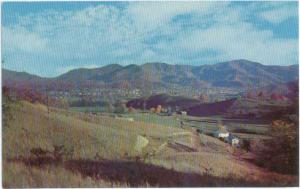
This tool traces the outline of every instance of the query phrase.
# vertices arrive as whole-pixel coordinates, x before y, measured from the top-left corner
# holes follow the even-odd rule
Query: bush
[[[250,140],[243,140],[242,144],[242,148],[248,152],[251,150],[251,144]]]
[[[238,129],[234,129],[233,132],[236,133],[240,133],[255,134],[260,134],[262,133],[252,130],[250,130],[242,128],[236,128]]]
[[[74,152],[74,148],[72,147],[68,148],[63,145],[54,145],[53,148],[54,146],[53,156],[58,160],[67,159],[71,159],[73,156]]]
[[[2,86],[2,112],[3,112],[2,116],[2,121],[3,127],[9,127],[10,123],[15,117],[14,118],[15,114],[14,115],[15,108],[16,108],[22,104],[14,98],[12,98],[11,93],[9,88],[4,86],[3,88]]]
[[[278,122],[273,122],[273,124],[270,131],[273,138],[269,140],[265,140],[257,142],[252,146],[252,150],[256,155],[257,157],[255,161],[257,164],[270,170],[278,172],[285,174],[298,174],[298,129],[297,125],[293,123],[289,123],[282,121],[276,121]]]
[[[40,148],[32,148],[30,151],[31,154],[37,157],[45,156],[46,155],[50,153],[50,151],[45,150],[39,147]]]
[[[124,114],[126,110],[125,109],[123,106],[116,106],[114,109],[114,113],[120,114]]]

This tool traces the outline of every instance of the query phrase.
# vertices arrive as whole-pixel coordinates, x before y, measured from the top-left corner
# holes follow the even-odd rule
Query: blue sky
[[[148,62],[164,62],[172,64],[185,64],[196,65],[209,64],[237,59],[247,59],[269,65],[289,65],[298,63],[298,2],[257,2],[215,2],[71,2],[28,2],[18,3],[8,2],[2,3],[2,58],[4,62],[3,68],[19,71],[24,71],[42,76],[53,77],[79,67],[94,68],[113,63],[118,63],[122,65],[133,64],[142,64]]]

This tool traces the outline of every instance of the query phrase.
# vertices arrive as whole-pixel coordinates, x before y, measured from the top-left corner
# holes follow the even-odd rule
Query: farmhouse
[[[180,111],[180,114],[184,116],[188,115],[187,114],[187,112],[185,111]]]
[[[214,134],[215,137],[224,139],[228,137],[229,137],[229,133],[226,129],[225,126],[219,126],[219,128]]]
[[[215,137],[219,138],[223,138],[224,139],[228,137],[229,136],[229,132],[225,131],[216,131],[214,134]]]

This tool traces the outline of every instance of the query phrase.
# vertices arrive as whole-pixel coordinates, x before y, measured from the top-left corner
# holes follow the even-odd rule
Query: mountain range
[[[100,87],[105,86],[112,87],[145,88],[148,90],[159,88],[179,88],[186,87],[195,88],[206,87],[204,88],[217,87],[222,87],[236,89],[257,88],[267,86],[274,86],[297,80],[298,80],[298,72],[299,68],[298,64],[287,66],[264,65],[259,63],[246,60],[235,60],[231,61],[208,65],[195,66],[189,65],[174,65],[163,63],[147,63],[140,65],[133,65],[122,66],[118,64],[111,64],[103,67],[91,69],[82,68],[72,70],[59,76],[51,78],[45,78],[29,74],[25,72],[18,72],[2,69],[2,82],[7,85],[11,84],[18,85],[18,83],[25,83],[31,85],[40,86],[52,84],[52,86],[63,86],[70,83],[72,87],[83,85],[93,87]]]

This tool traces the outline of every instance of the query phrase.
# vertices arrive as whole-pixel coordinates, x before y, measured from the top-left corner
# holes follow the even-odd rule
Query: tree
[[[135,111],[135,110],[131,105],[128,109],[129,114],[130,113],[134,113]]]
[[[142,87],[143,91],[143,95],[146,96],[151,96],[152,92],[152,89],[153,85],[152,87],[151,76],[152,76],[150,72],[145,72],[144,78],[143,81],[143,89]]]
[[[251,144],[250,140],[245,140],[247,139],[243,140],[243,146],[242,144],[243,149],[245,149],[248,153],[251,149]]]
[[[12,93],[11,89],[5,86],[3,86],[2,89],[2,120],[3,126],[4,128],[9,127],[11,122],[15,117],[14,118],[15,113],[15,109],[19,107],[18,106],[22,105],[16,98],[12,96],[13,91]]]
[[[147,104],[146,99],[143,99],[143,109],[145,112]]]
[[[48,115],[50,113],[49,102],[49,92],[47,86],[45,90],[46,94],[46,103]]]
[[[155,108],[151,107],[153,108],[150,108],[150,111],[153,113],[155,113]]]
[[[264,94],[263,91],[260,91],[258,94],[258,98],[261,100],[265,99],[264,98]]]
[[[262,166],[271,170],[286,174],[298,174],[298,149],[299,151],[298,142],[298,125],[282,120],[273,121],[270,131],[272,139],[260,141],[255,144],[251,146],[252,152],[256,154],[257,158],[256,159],[256,163]]]
[[[202,94],[201,94],[199,98],[199,99],[202,103],[206,103],[209,102],[209,98],[208,95]]]
[[[67,110],[68,110],[69,106],[69,105],[68,101],[64,98],[63,99],[55,100],[56,101],[51,100],[47,103],[49,103],[49,105],[53,105],[59,108],[61,108]]]
[[[169,105],[167,108],[167,112],[168,116],[171,116],[172,114],[172,109]]]
[[[161,105],[158,105],[155,111],[157,113],[161,113],[162,107]]]
[[[250,92],[248,92],[246,96],[247,99],[252,99],[253,97],[252,93]]]
[[[125,113],[126,109],[126,105],[123,105],[125,104],[120,101],[119,101],[115,104],[114,113],[118,113],[122,114]]]
[[[13,118],[12,105],[12,100],[10,96],[10,93],[9,88],[4,86],[3,88],[2,86],[2,92],[3,96],[2,101],[3,121],[3,125],[4,127],[8,127],[9,125],[9,121]]]

